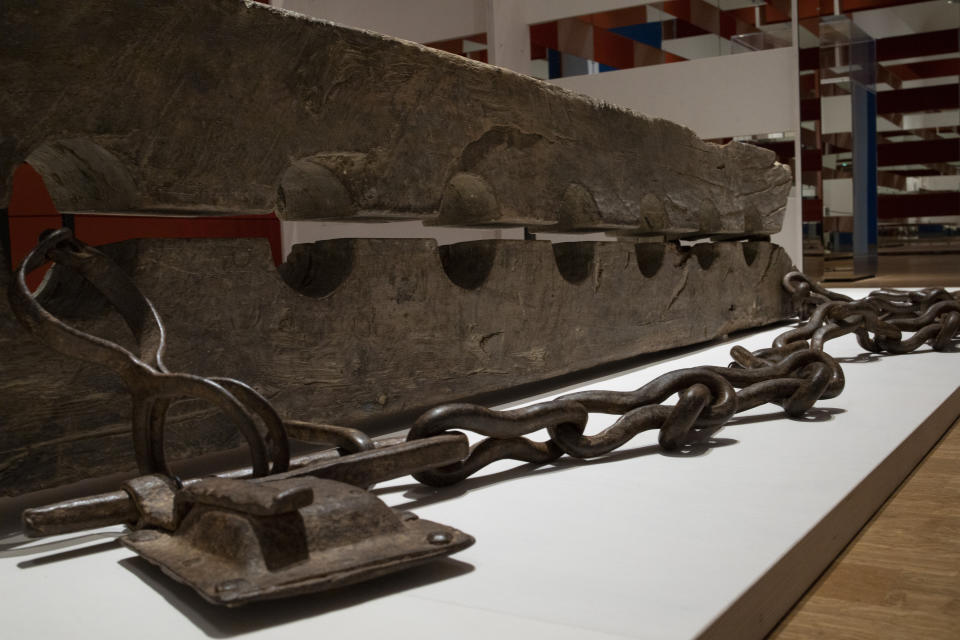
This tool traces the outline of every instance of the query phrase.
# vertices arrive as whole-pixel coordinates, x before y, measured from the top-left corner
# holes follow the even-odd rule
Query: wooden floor
[[[778,640],[825,638],[833,640],[862,639],[880,640],[891,639],[957,640],[960,636],[960,424],[959,420],[894,494],[770,636]]]
[[[886,639],[960,640],[960,419],[929,454],[770,635],[777,640],[822,638],[831,640]],[[887,287],[960,286],[960,253],[896,256],[881,256],[877,277],[843,286]]]
[[[960,287],[960,250],[952,252],[924,253],[884,253],[879,256],[876,277],[848,282],[828,282],[827,286],[844,287],[863,287],[868,288],[926,286]],[[804,272],[816,279],[823,279],[826,270],[827,275],[831,275],[831,270],[847,265],[850,261],[830,261],[824,262],[822,258],[804,256]]]

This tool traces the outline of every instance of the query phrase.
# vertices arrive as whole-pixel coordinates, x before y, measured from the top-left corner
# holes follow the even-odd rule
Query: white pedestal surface
[[[847,383],[840,397],[819,402],[806,420],[790,420],[776,406],[766,405],[740,415],[700,446],[669,456],[656,447],[656,433],[645,433],[605,458],[583,461],[566,458],[542,467],[507,461],[494,464],[460,485],[438,491],[407,478],[380,485],[375,491],[383,501],[475,535],[477,544],[450,559],[334,592],[228,609],[212,606],[115,542],[107,529],[94,539],[68,536],[56,546],[23,547],[14,538],[0,541],[4,637],[189,638],[193,637],[400,638],[690,638],[698,636],[758,637],[771,628],[960,413],[960,355],[923,349],[907,356],[865,356],[851,335],[828,343],[827,351],[842,360]],[[752,350],[767,346],[785,327],[781,326],[571,388],[634,389],[662,373],[684,367],[728,364],[728,348],[737,342]],[[587,434],[612,423],[613,416],[592,416]]]

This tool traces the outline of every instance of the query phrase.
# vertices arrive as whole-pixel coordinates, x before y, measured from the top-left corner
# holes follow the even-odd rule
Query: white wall
[[[942,111],[932,113],[923,113],[905,114],[903,117],[903,129],[913,129],[937,127],[945,127],[956,126],[960,121],[960,111],[956,110]]]
[[[523,73],[531,74],[531,48],[528,21],[525,16],[524,5],[513,0],[487,0],[487,15],[486,13],[488,52],[488,63]]]
[[[661,0],[513,0],[523,3],[528,25],[550,21],[555,19],[602,12],[654,3]]]
[[[517,16],[524,26],[551,20],[653,3],[659,0],[273,0],[273,6],[346,25],[370,30],[422,43],[450,39],[488,31],[488,13],[490,4],[498,4],[500,11]]]
[[[555,81],[558,85],[654,116],[664,117],[692,128],[700,137],[713,138],[790,131],[795,129],[797,120],[796,51],[785,48],[561,79]],[[419,42],[446,40],[487,31],[490,62],[523,72],[530,72],[528,25],[566,17],[648,4],[656,0],[274,0],[274,6],[337,22]],[[356,236],[377,237],[434,237],[443,243],[486,237],[520,237],[521,230],[455,230],[426,227],[417,222],[376,224],[319,222],[284,223],[282,234],[285,254],[293,243],[325,238]],[[774,238],[788,250],[795,262],[800,264],[800,201],[791,196],[783,231]],[[702,45],[703,38],[674,44]]]
[[[925,190],[932,191],[960,191],[960,175],[941,175],[937,176],[906,177],[907,191],[913,191]]]
[[[787,253],[793,265],[803,271],[802,200],[796,196],[797,188],[793,187],[787,199],[786,210],[781,231],[771,236],[771,241],[781,246]]]
[[[795,130],[793,95],[794,58],[791,48],[784,48],[608,72],[600,74],[557,79],[553,81],[560,86],[653,116],[666,118],[687,126],[704,139]]]
[[[281,241],[283,258],[286,259],[293,245],[330,239],[345,238],[434,238],[439,245],[483,239],[523,239],[523,228],[487,229],[468,229],[426,226],[421,221],[404,221],[375,223],[367,222],[315,221],[281,221]]]
[[[853,209],[853,181],[850,177],[841,179],[829,179],[823,180],[822,197],[823,195],[823,206],[830,209],[830,215],[852,215]]]
[[[960,27],[960,4],[951,4],[944,0],[931,0],[923,3],[914,3],[901,6],[863,11],[853,14],[855,24],[876,39]]]
[[[689,60],[731,54],[731,42],[715,34],[709,34],[664,40],[661,45],[663,50]]]
[[[821,125],[823,134],[842,133],[852,131],[852,108],[850,95],[840,95],[825,97],[820,99],[821,109]],[[878,120],[878,128],[880,123]]]
[[[350,26],[369,30],[421,43],[444,40],[481,33],[487,31],[487,0],[273,0],[273,6]]]

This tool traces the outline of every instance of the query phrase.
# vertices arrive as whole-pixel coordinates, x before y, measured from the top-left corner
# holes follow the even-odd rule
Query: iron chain
[[[819,400],[838,396],[844,388],[844,374],[839,363],[823,350],[827,341],[854,332],[860,345],[871,352],[908,353],[929,342],[934,350],[947,350],[960,330],[960,299],[940,288],[917,291],[879,290],[858,301],[825,289],[797,271],[784,276],[783,285],[793,298],[803,324],[778,336],[771,347],[751,352],[739,345],[730,349],[734,362],[728,367],[702,366],[667,373],[631,392],[587,391],[566,394],[555,399],[517,409],[497,411],[477,405],[458,403],[438,406],[423,414],[410,429],[408,441],[466,429],[487,437],[472,446],[468,457],[458,463],[413,474],[418,481],[440,487],[461,481],[494,461],[508,459],[544,464],[565,455],[580,458],[598,457],[617,449],[645,430],[659,430],[659,445],[669,451],[685,446],[691,431],[722,426],[736,414],[770,402],[782,406],[787,416],[800,417]],[[620,415],[613,424],[594,435],[583,435],[591,412]],[[549,437],[545,442],[532,441],[525,436],[545,428]],[[660,404],[677,393],[676,405]],[[908,339],[904,332],[914,332]]]

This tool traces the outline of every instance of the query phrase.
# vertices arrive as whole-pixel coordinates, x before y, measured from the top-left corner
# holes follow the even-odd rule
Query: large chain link
[[[879,290],[858,301],[825,289],[797,271],[784,276],[783,285],[793,298],[802,324],[779,335],[771,347],[751,352],[739,345],[730,349],[734,362],[728,367],[705,366],[678,370],[660,376],[634,391],[586,391],[567,394],[555,399],[517,409],[499,411],[472,404],[460,403],[440,405],[423,414],[411,428],[407,440],[415,440],[465,429],[486,437],[472,446],[468,457],[457,463],[413,474],[418,481],[437,487],[461,481],[494,461],[509,459],[543,464],[565,455],[580,458],[598,457],[621,447],[641,432],[659,429],[659,445],[670,451],[686,445],[691,431],[722,426],[736,414],[767,403],[779,404],[788,416],[800,417],[819,400],[835,397],[844,389],[844,375],[839,363],[824,351],[826,341],[854,332],[860,345],[871,352],[908,353],[927,343],[940,352],[949,348],[960,328],[960,299],[941,288],[918,291]],[[594,435],[583,435],[591,412],[618,415],[616,422]],[[543,443],[524,437],[545,429],[549,437]],[[674,406],[661,404],[676,393],[679,398]]]

